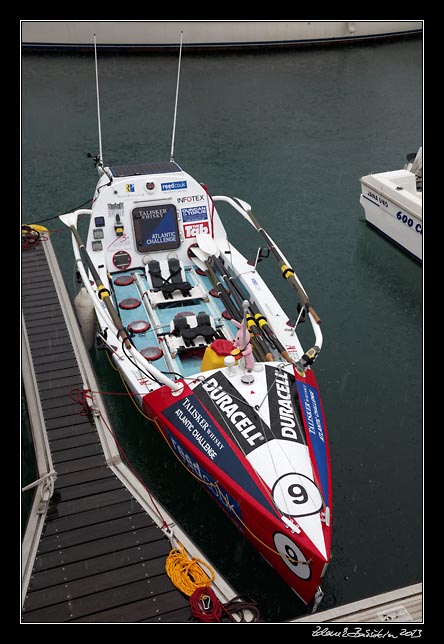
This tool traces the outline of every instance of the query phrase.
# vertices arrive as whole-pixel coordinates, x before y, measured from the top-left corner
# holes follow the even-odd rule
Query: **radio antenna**
[[[96,39],[96,35],[94,32],[94,43],[95,65],[96,87],[97,104],[98,120],[99,151],[99,158],[98,165],[103,166],[102,143],[101,127],[100,108],[99,88],[98,79],[97,51]]]
[[[181,31],[179,53],[179,57],[178,68],[176,89],[175,104],[173,124],[172,139],[171,148],[170,161],[173,162],[174,160],[173,155],[174,151],[175,133],[176,126],[177,108],[178,101],[179,83],[180,77],[181,59],[182,51],[183,31]]]

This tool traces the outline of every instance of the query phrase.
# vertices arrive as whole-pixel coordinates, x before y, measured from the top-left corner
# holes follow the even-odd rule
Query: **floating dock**
[[[198,620],[192,614],[189,597],[175,586],[166,572],[166,560],[172,549],[183,546],[187,558],[205,561],[205,557],[140,481],[122,461],[110,429],[111,425],[101,397],[96,393],[84,410],[71,398],[72,392],[100,391],[48,234],[43,234],[41,239],[22,251],[22,374],[37,462],[38,480],[32,484],[36,491],[22,546],[22,623],[55,623],[170,622],[181,623]],[[216,576],[210,587],[221,604],[236,601],[236,593],[210,564],[202,570]],[[249,621],[249,610],[223,614],[219,621]]]
[[[423,606],[422,583],[418,583],[410,586],[331,609],[293,620],[291,622],[340,623],[408,623],[412,622],[423,623]]]

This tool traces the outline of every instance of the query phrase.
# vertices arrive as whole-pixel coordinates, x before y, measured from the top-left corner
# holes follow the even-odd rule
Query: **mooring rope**
[[[214,581],[215,577],[214,571],[207,563],[200,559],[195,557],[189,558],[183,545],[178,541],[178,547],[172,549],[167,557],[165,569],[173,584],[180,590],[189,597],[193,594],[196,589],[207,586]],[[210,574],[208,575],[202,566],[206,567]]]

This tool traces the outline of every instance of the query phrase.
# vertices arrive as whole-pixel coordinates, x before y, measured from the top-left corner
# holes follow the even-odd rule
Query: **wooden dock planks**
[[[91,623],[134,622],[186,622],[192,620],[188,598],[173,585],[165,571],[165,561],[172,546],[148,514],[107,466],[97,431],[92,421],[79,414],[81,408],[72,398],[71,393],[82,388],[82,379],[42,242],[22,252],[22,306],[38,390],[57,479],[47,514],[22,612],[22,622],[29,623],[87,622]]]

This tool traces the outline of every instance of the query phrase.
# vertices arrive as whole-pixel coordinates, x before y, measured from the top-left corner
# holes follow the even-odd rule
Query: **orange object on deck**
[[[202,361],[200,369],[201,372],[226,366],[225,365],[224,360],[226,356],[232,355],[232,352],[235,347],[231,341],[222,339],[214,340],[211,345],[206,348]],[[241,357],[240,353],[238,357]]]

